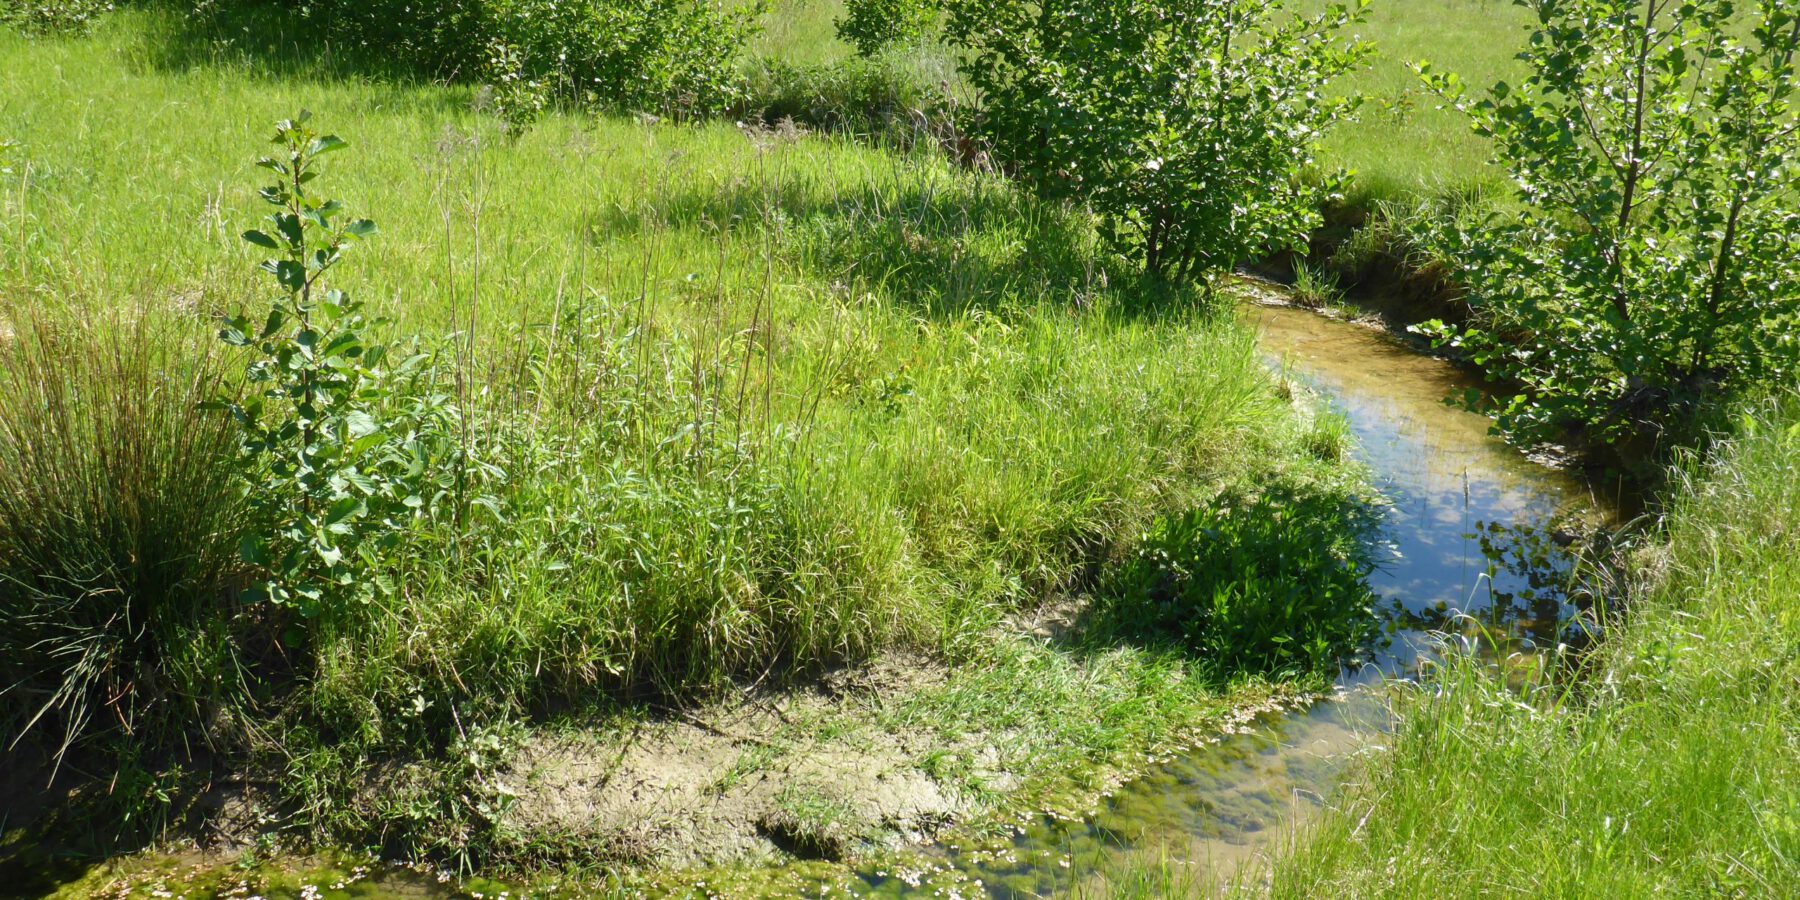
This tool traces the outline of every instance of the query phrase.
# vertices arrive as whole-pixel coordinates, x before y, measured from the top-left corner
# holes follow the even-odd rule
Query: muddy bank
[[[1222,692],[1214,678],[1172,657],[1150,657],[1136,647],[1078,647],[1072,625],[1082,604],[1071,599],[1001,623],[986,655],[953,666],[924,654],[894,652],[796,688],[742,690],[721,701],[681,709],[640,707],[607,718],[544,723],[508,737],[501,762],[482,778],[502,859],[483,871],[522,879],[512,896],[665,895],[706,886],[727,896],[771,896],[871,886],[876,871],[935,864],[934,843],[1004,840],[1020,822],[1075,820],[1156,764],[1305,699],[1291,688],[1250,683]],[[444,859],[422,869],[369,856],[309,869],[307,843],[280,832],[281,811],[250,784],[227,790],[231,815],[214,810],[190,836],[107,861],[46,855],[6,863],[8,878],[32,878],[34,895],[149,897],[160,891],[212,897],[212,885],[243,884],[264,897],[385,896],[388,889],[414,896],[473,896],[456,859]],[[402,815],[420,779],[404,765],[385,772],[358,791],[374,815]]]
[[[518,787],[502,826],[523,835],[587,847],[603,856],[664,868],[740,862],[765,863],[784,858],[842,858],[856,852],[924,840],[976,803],[954,782],[933,777],[922,765],[935,754],[958,753],[972,759],[973,776],[1001,791],[1018,784],[1022,773],[1008,771],[992,745],[997,736],[973,735],[959,745],[948,745],[928,732],[861,727],[888,698],[943,685],[949,676],[941,665],[922,657],[891,655],[866,668],[842,671],[813,687],[686,711],[599,732],[573,729],[532,734],[505,766]]]

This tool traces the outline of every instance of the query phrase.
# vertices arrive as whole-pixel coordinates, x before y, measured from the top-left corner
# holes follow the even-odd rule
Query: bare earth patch
[[[925,839],[969,805],[959,789],[926,771],[931,754],[944,748],[925,734],[873,728],[872,706],[883,696],[943,681],[945,674],[934,662],[892,655],[864,668],[847,670],[803,690],[668,714],[663,719],[607,734],[577,731],[533,736],[509,765],[516,797],[505,823],[517,833],[571,840],[624,859],[663,866],[687,866],[794,856],[839,859],[864,847],[891,846]]]

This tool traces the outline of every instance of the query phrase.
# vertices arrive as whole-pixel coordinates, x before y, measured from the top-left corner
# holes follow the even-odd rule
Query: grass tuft
[[[121,734],[151,746],[175,723],[200,720],[238,678],[229,639],[237,614],[232,579],[238,568],[236,533],[244,508],[229,466],[236,440],[225,416],[197,409],[227,388],[218,362],[190,328],[143,317],[128,321],[67,319],[28,315],[14,319],[17,333],[0,340],[0,675],[9,734],[49,729],[61,751],[96,735]]]

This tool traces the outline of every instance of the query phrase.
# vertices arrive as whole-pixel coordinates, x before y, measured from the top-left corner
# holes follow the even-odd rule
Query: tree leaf
[[[255,230],[249,230],[242,233],[242,239],[252,244],[269,249],[280,249],[280,245],[274,238],[263,232]]]

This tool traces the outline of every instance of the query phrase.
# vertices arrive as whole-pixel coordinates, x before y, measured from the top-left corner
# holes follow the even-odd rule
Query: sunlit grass
[[[420,753],[475,725],[614,697],[707,695],[737,676],[774,681],[895,646],[982,666],[1004,615],[1086,587],[1159,518],[1207,500],[1222,486],[1274,479],[1331,492],[1351,489],[1353,473],[1304,449],[1303,428],[1230,311],[1146,288],[1096,254],[1084,219],[1027,197],[1000,178],[962,172],[929,146],[907,151],[725,122],[683,125],[557,113],[521,137],[505,136],[467,88],[366,79],[221,45],[171,54],[166,21],[142,10],[117,13],[91,39],[30,41],[0,34],[0,134],[21,143],[15,174],[0,187],[0,321],[25,322],[26,311],[101,327],[117,309],[202,341],[216,312],[262,305],[255,255],[237,236],[257,215],[255,167],[272,121],[303,108],[352,146],[331,159],[319,188],[382,228],[343,265],[338,283],[390,319],[386,334],[437,350],[476,431],[479,455],[505,473],[472,518],[419,529],[386,564],[401,588],[323,633],[278,721],[253,723],[263,760],[285,768],[291,795],[313,822],[346,822],[341,802],[383,754]],[[1040,714],[1035,728],[1059,736],[1038,771],[1141,746],[1181,717],[1164,708],[1158,718],[1087,733]],[[475,853],[468,830],[436,826],[459,799],[447,788],[441,809],[408,824],[433,851]],[[1196,711],[1230,673],[1208,672],[1169,697]],[[1147,657],[1120,671],[1162,671]]]
[[[1794,552],[1800,521],[1796,400],[1790,396],[1754,410],[1713,461],[1679,474],[1664,531],[1633,561],[1642,584],[1624,602],[1624,623],[1606,636],[1578,679],[1523,698],[1491,673],[1471,664],[1454,665],[1401,706],[1402,727],[1322,825],[1275,868],[1275,896],[1479,896],[1498,890],[1523,896],[1617,896],[1782,895],[1800,876],[1800,828],[1794,816],[1800,767],[1800,706],[1795,699],[1800,667],[1792,651],[1800,624],[1800,572]]]

